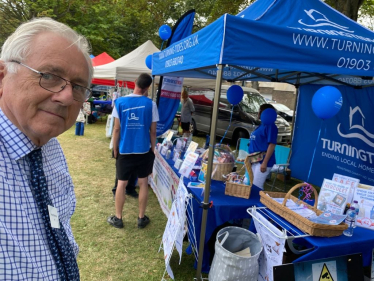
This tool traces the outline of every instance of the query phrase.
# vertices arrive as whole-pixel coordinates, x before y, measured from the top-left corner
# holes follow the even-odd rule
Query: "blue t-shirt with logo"
[[[260,152],[266,152],[268,148],[269,143],[276,144],[277,144],[277,141],[278,129],[274,123],[270,125],[266,125],[262,124],[252,132],[250,136],[250,144],[248,150],[249,153]],[[273,153],[268,162],[267,167],[271,167],[276,163],[275,158],[275,154]],[[262,163],[263,161],[259,162]]]
[[[115,101],[115,105],[119,116],[120,124],[120,137],[119,150],[120,154],[143,154],[148,152],[150,148],[150,129],[152,122],[152,100],[144,96],[139,97],[125,96],[127,97],[120,98]]]

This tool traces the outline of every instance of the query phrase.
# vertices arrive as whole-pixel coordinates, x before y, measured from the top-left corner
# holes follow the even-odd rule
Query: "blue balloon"
[[[242,88],[238,85],[232,85],[227,91],[227,99],[232,105],[236,105],[240,103],[243,97],[244,93]]]
[[[331,118],[337,114],[340,110],[342,106],[343,102],[342,96],[340,92],[337,88],[330,86],[325,86],[317,90],[312,99],[312,108],[316,116],[324,120]]]
[[[152,69],[152,57],[153,55],[151,54],[147,56],[145,60],[145,62],[146,66],[150,69]]]
[[[159,34],[160,38],[164,41],[169,39],[171,35],[172,31],[170,27],[167,25],[162,25],[159,29]]]
[[[262,112],[260,117],[262,124],[266,125],[270,125],[274,123],[275,122],[277,118],[277,114],[275,110],[271,108],[267,108]]]

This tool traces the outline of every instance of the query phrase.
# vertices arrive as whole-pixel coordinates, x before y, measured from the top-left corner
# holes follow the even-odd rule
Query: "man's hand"
[[[263,173],[265,173],[267,169],[267,163],[263,162],[260,167],[260,171]]]
[[[116,148],[114,148],[113,151],[113,155],[116,160],[119,154],[119,150],[118,147]]]

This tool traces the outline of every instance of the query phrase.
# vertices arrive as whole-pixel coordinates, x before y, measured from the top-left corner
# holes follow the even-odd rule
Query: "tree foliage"
[[[128,53],[146,41],[151,39],[159,48],[162,42],[158,35],[158,28],[165,23],[172,27],[181,15],[191,9],[196,9],[194,31],[198,30],[217,19],[225,13],[236,14],[249,5],[253,0],[160,0],[58,0],[0,0],[0,45],[2,45],[6,38],[23,22],[36,17],[47,16],[67,24],[88,38],[92,46],[92,54],[97,55],[105,51],[113,57],[118,58]],[[325,0],[329,5],[342,12],[356,21],[358,12],[360,6],[362,14],[374,15],[373,0]]]
[[[355,21],[357,21],[359,9],[364,3],[365,2],[371,2],[373,1],[357,0],[329,0],[325,2],[327,3],[331,6],[345,15]]]

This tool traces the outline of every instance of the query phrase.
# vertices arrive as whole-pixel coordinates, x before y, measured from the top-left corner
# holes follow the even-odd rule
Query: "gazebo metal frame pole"
[[[221,88],[222,76],[223,65],[218,65],[216,81],[213,109],[211,126],[208,159],[206,178],[205,185],[204,198],[204,202],[202,202],[203,210],[201,225],[200,240],[199,244],[198,259],[196,278],[198,281],[202,280],[201,274],[204,248],[204,243],[205,239],[207,218],[209,206],[210,187],[211,183],[211,178],[214,150],[215,144],[216,128],[220,96],[221,92]]]
[[[152,87],[151,92],[152,92],[151,96],[152,100],[154,99],[154,95],[155,81],[155,75],[152,75]]]
[[[296,91],[294,105],[294,110],[292,119],[293,123],[292,121],[291,140],[290,138],[291,143],[291,147],[289,155],[287,161],[287,163],[289,163],[293,152],[292,147],[295,130],[296,120],[296,113],[299,100],[300,90],[300,72],[297,76],[296,85],[295,83]]]
[[[292,119],[293,123],[292,122],[291,139],[291,143],[292,145],[294,135],[296,120],[296,113],[298,102],[299,94],[300,92],[298,84],[296,87],[296,91],[294,105],[294,110]]]

